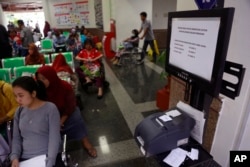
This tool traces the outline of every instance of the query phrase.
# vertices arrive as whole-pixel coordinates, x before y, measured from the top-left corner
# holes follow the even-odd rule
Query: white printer
[[[142,152],[146,157],[153,155],[169,151],[179,146],[187,143],[190,136],[190,133],[194,127],[195,123],[195,120],[177,108],[173,108],[165,112],[161,112],[153,114],[147,117],[138,124],[135,130],[134,137]]]

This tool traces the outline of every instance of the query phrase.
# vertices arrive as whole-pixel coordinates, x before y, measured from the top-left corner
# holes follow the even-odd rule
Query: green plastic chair
[[[73,62],[74,58],[73,60],[73,52],[64,52],[61,54],[63,54],[67,62]]]
[[[50,39],[43,39],[45,40],[41,40],[41,51],[39,52],[46,53],[50,53],[54,52],[53,43],[54,42]]]
[[[2,67],[5,68],[11,68],[11,72],[12,76],[14,74],[13,72],[13,68],[16,67],[25,66],[25,58],[23,57],[14,57],[12,58],[8,58],[2,59]]]
[[[0,80],[2,80],[6,82],[11,83],[11,68],[0,68]]]
[[[51,54],[51,62],[53,63],[56,57],[59,53],[55,53]]]
[[[63,37],[64,35],[67,40],[68,38],[70,34],[71,33],[67,31],[63,31],[62,35],[63,33]]]
[[[50,64],[51,63],[50,59],[50,55],[49,54],[45,54],[44,56],[45,60],[45,64]]]
[[[43,65],[28,65],[30,66],[15,67],[14,70],[14,74],[15,78],[17,78],[23,76],[31,76],[35,75],[36,72],[38,68],[42,66]]]

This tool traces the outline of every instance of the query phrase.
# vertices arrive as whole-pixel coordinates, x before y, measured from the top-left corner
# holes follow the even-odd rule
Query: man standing
[[[140,39],[144,39],[143,48],[142,47],[141,59],[136,63],[138,64],[142,64],[144,62],[145,54],[146,54],[148,45],[150,45],[151,48],[153,52],[153,60],[155,63],[156,59],[156,54],[154,44],[154,38],[155,40],[152,28],[150,21],[146,19],[147,17],[147,13],[145,12],[141,12],[140,15],[142,23],[141,26],[140,30],[139,31],[139,35],[143,30],[143,34],[140,38]]]
[[[18,20],[17,23],[21,31],[20,36],[22,41],[21,56],[27,56],[28,54],[28,47],[30,43],[34,43],[33,34],[31,30],[27,27],[25,27],[23,20]]]

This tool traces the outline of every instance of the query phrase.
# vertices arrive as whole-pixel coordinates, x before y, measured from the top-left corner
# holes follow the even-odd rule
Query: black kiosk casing
[[[190,133],[194,127],[195,124],[195,120],[179,109],[175,108],[170,110],[166,112],[161,112],[153,114],[147,117],[138,124],[135,130],[134,137],[143,154],[147,157],[169,151],[176,148],[181,145],[188,143],[188,140],[190,136]],[[173,117],[169,116],[173,119],[170,121],[165,122],[158,118],[164,115],[169,111],[171,112],[173,110],[177,110],[181,113],[179,114],[181,115]]]

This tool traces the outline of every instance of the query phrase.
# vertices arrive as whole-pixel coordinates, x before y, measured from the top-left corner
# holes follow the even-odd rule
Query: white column
[[[51,25],[52,18],[51,20],[51,15],[49,5],[49,0],[42,0],[43,9],[45,18],[46,22],[47,20]]]
[[[110,32],[110,27],[111,11],[111,4],[110,0],[102,0],[102,4],[103,20],[103,28],[104,32]]]

